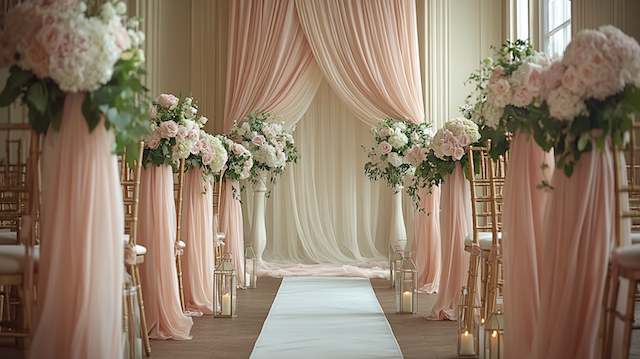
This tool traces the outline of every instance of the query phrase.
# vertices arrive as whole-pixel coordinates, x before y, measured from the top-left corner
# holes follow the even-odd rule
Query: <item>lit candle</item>
[[[407,313],[411,313],[413,312],[412,308],[413,304],[413,293],[410,291],[404,291],[402,295],[402,312]]]
[[[467,331],[465,331],[465,332],[461,334],[460,341],[460,355],[475,355],[474,336]]]
[[[498,343],[498,332],[494,330],[491,334],[490,339],[490,359],[497,358],[498,358],[498,348],[499,350]]]
[[[225,293],[222,297],[222,315],[231,315],[231,297],[229,293]]]

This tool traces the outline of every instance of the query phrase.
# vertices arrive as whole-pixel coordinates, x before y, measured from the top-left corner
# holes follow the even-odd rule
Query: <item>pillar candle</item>
[[[475,355],[474,336],[467,331],[463,332],[465,333],[460,334],[460,355]]]
[[[413,303],[413,293],[410,291],[404,291],[402,295],[402,307],[401,305],[402,312],[408,313],[412,313],[413,311],[413,307],[412,309]]]
[[[229,293],[225,293],[222,297],[222,315],[228,315],[230,316],[232,314],[231,309],[231,297]]]

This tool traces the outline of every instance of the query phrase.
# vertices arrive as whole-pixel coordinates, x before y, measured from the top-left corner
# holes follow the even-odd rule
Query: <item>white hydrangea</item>
[[[399,129],[398,129],[389,137],[388,141],[395,150],[404,146],[408,143],[408,137]]]

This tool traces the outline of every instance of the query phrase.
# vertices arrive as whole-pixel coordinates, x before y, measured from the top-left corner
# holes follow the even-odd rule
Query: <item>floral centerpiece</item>
[[[210,134],[201,129],[199,135],[199,139],[192,148],[191,152],[185,161],[185,170],[187,171],[195,167],[199,167],[202,171],[204,176],[208,179],[213,179],[215,175],[219,174],[226,165],[228,158],[228,153],[220,138]]]
[[[206,137],[201,140],[201,129],[207,121],[206,117],[200,116],[192,98],[188,97],[182,99],[170,94],[161,94],[154,102],[151,112],[151,132],[145,137],[145,147],[143,157],[143,165],[153,164],[157,166],[169,165],[176,169],[180,160],[186,159],[192,154],[200,156],[202,162],[208,162],[210,166],[213,162],[222,162],[221,169],[225,161],[221,161],[221,154],[216,157],[216,148],[220,150],[219,141]]]
[[[263,112],[261,113],[251,113],[244,119],[240,122],[235,124],[230,133],[231,138],[241,144],[250,152],[253,157],[253,165],[250,170],[251,174],[249,178],[254,182],[258,180],[261,172],[265,172],[269,173],[271,182],[275,182],[275,180],[284,170],[287,164],[297,162],[298,155],[291,132],[284,127],[283,124],[273,122],[269,113]]]
[[[383,180],[391,187],[396,188],[402,185],[407,178],[413,176],[416,166],[425,154],[425,150],[430,140],[428,124],[424,123],[416,124],[387,118],[379,122],[376,127],[372,129],[375,145],[369,148],[367,154],[368,160],[365,164],[364,168],[366,176],[372,181]]]
[[[467,160],[467,150],[470,145],[478,142],[481,138],[478,125],[472,121],[462,117],[458,117],[447,121],[442,128],[437,131],[433,137],[430,147],[423,160],[417,165],[412,184],[409,187],[408,192],[417,195],[420,189],[427,187],[430,188],[443,182],[446,177],[454,171],[456,164],[460,163],[464,167]]]
[[[116,150],[121,153],[127,146],[130,153],[137,153],[137,142],[148,130],[148,101],[145,96],[146,90],[142,83],[144,56],[141,46],[145,36],[139,29],[139,20],[125,18],[127,9],[124,2],[106,2],[102,5],[88,7],[85,2],[68,0],[61,1],[40,0],[22,2],[11,9],[5,16],[7,20],[6,27],[0,35],[0,67],[10,66],[10,75],[4,89],[0,95],[0,106],[8,106],[19,98],[28,108],[30,125],[39,133],[44,133],[51,127],[59,130],[66,93],[86,92],[82,107],[82,111],[90,131],[97,127],[102,117],[106,127],[116,134]]]
[[[584,30],[578,33],[568,46],[562,59],[552,64],[544,74],[545,98],[550,116],[536,131],[535,138],[539,145],[547,150],[553,148],[556,158],[556,166],[563,169],[567,176],[571,175],[575,164],[585,152],[604,147],[607,139],[611,139],[613,145],[621,148],[624,144],[625,133],[632,128],[632,115],[640,112],[640,47],[635,39],[628,36],[613,26],[605,26],[595,30]]]
[[[253,166],[253,159],[251,153],[242,145],[233,141],[227,137],[222,135],[217,136],[222,143],[228,154],[228,158],[227,163],[224,169],[224,177],[228,178],[234,181],[239,181],[247,179],[251,176],[251,170]]]
[[[483,60],[481,67],[469,77],[468,81],[474,84],[474,90],[467,98],[465,105],[462,110],[464,115],[479,125],[481,136],[480,143],[490,139],[492,144],[489,154],[494,158],[505,153],[509,147],[509,134],[522,129],[532,134],[535,128],[540,126],[542,121],[548,119],[548,113],[544,103],[543,95],[545,91],[543,75],[550,63],[549,59],[543,54],[534,50],[528,41],[518,40],[514,42],[506,42],[496,53],[496,57]]]

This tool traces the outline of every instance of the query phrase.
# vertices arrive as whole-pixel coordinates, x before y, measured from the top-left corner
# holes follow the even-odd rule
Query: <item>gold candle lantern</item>
[[[504,358],[504,333],[503,314],[500,310],[489,315],[485,323],[484,332],[484,342],[483,344],[484,358],[489,359],[500,359]]]
[[[230,256],[227,254],[222,259],[214,271],[214,317],[219,318],[237,317],[236,302],[237,275]]]
[[[257,285],[257,262],[255,252],[252,246],[248,245],[245,249],[244,276],[244,284],[246,288],[254,289]]]

